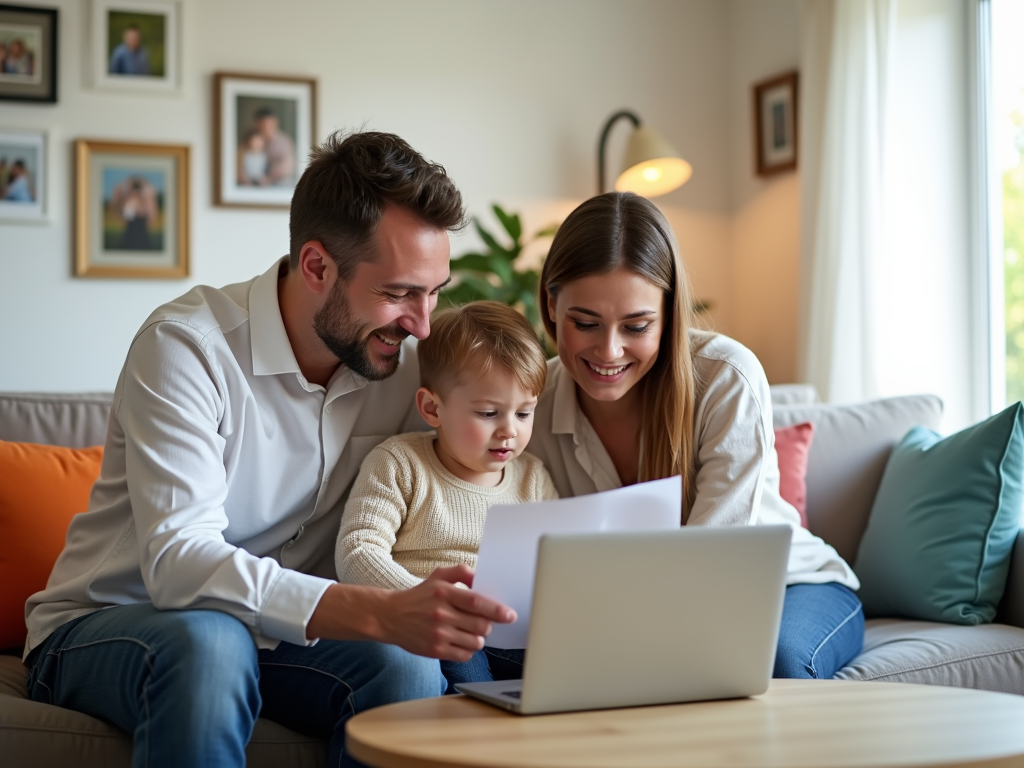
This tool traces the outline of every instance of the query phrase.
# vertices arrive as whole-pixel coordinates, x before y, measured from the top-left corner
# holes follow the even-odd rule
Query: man
[[[18,159],[11,164],[8,176],[8,184],[3,189],[2,200],[14,202],[33,202],[34,198],[26,165],[23,160]]]
[[[31,698],[87,712],[132,732],[135,766],[240,766],[257,715],[331,739],[330,765],[357,765],[344,751],[344,722],[355,712],[397,700],[439,695],[446,689],[436,658],[464,661],[481,647],[493,621],[514,620],[514,612],[455,585],[473,580],[467,567],[442,569],[413,590],[391,591],[339,584],[333,580],[333,552],[342,504],[364,455],[385,437],[416,426],[413,396],[420,380],[410,336],[425,338],[439,289],[449,281],[449,231],[463,223],[462,197],[441,167],[428,163],[396,135],[360,132],[343,139],[336,134],[316,150],[292,197],[290,254],[257,279],[216,290],[202,285],[155,311],[134,338],[115,390],[103,463],[87,512],[75,517],[46,589],[27,602],[29,687]]]
[[[255,118],[257,131],[264,141],[264,150],[267,160],[267,169],[266,174],[270,185],[288,185],[294,181],[296,165],[295,148],[292,139],[279,129],[278,117],[271,108],[262,108],[257,111]]]
[[[141,45],[141,33],[137,25],[129,24],[125,29],[122,43],[117,46],[113,52],[109,64],[109,74],[145,76],[150,75],[150,63],[148,53]]]

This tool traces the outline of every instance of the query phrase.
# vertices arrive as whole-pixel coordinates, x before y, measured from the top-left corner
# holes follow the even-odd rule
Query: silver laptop
[[[457,690],[521,715],[744,697],[765,692],[773,670],[783,601],[791,530],[788,526],[748,526],[619,533],[547,534],[540,541],[523,680],[457,684]]]

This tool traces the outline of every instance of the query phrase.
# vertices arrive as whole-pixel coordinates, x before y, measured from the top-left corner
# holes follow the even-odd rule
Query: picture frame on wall
[[[0,128],[0,223],[42,223],[46,217],[47,137],[44,131],[13,130]]]
[[[142,144],[81,139],[75,142],[76,170],[75,204],[76,218],[75,275],[89,277],[183,278],[189,275],[189,147],[184,145]]]
[[[91,39],[92,80],[95,88],[170,93],[177,91],[180,83],[180,50],[181,0],[92,0]]]
[[[309,150],[316,142],[316,80],[312,78],[217,72],[214,76],[214,204],[218,206],[248,208],[288,208],[295,185],[307,163]]]
[[[754,84],[753,88],[756,173],[760,176],[769,176],[796,169],[798,158],[798,72],[793,70]]]
[[[58,63],[58,13],[56,9],[28,6],[0,4],[0,99],[7,100],[52,103],[57,101]]]

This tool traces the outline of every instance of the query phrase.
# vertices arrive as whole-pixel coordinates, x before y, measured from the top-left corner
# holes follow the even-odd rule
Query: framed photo
[[[798,155],[798,72],[791,71],[755,84],[753,88],[755,121],[756,173],[760,176],[769,176],[796,168]]]
[[[57,101],[57,63],[58,13],[56,9],[0,4],[0,99],[53,103]]]
[[[0,221],[7,222],[13,221],[42,222],[45,216],[46,182],[46,134],[41,131],[29,131],[0,129]]]
[[[316,80],[309,78],[267,76],[219,72],[214,75],[215,108],[214,131],[214,203],[219,206],[238,207],[288,208],[296,183],[306,164],[309,149],[316,141]]]
[[[149,0],[92,0],[92,64],[94,85],[101,88],[171,92],[179,88],[180,76],[179,38],[180,22],[180,2]]]
[[[188,276],[189,232],[189,150],[188,146],[139,144],[78,140],[76,144],[76,276],[182,278]]]

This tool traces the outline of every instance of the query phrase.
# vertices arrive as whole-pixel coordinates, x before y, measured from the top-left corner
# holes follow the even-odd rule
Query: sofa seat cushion
[[[100,720],[78,712],[32,701],[26,698],[27,670],[15,656],[0,656],[0,751],[5,766],[75,766],[79,768],[131,768],[131,740],[128,734]],[[247,751],[247,766],[266,768],[285,766],[300,768],[323,768],[327,761],[328,741],[302,735],[271,721],[258,719]]]
[[[1024,629],[998,624],[970,626],[896,619],[873,619],[866,622],[864,646],[861,654],[836,674],[835,678],[842,679],[943,685],[1020,694],[1024,689]]]

